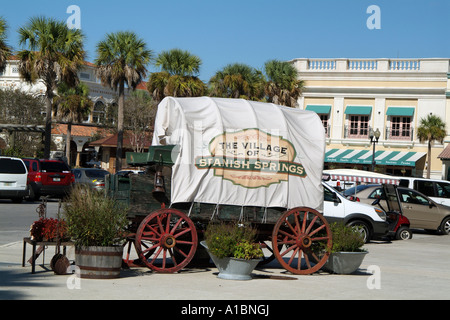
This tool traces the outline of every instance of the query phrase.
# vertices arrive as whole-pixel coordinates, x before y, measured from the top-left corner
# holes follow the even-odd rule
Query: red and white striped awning
[[[399,177],[395,177],[383,174],[363,170],[345,169],[335,169],[331,170],[323,170],[323,180],[343,181],[347,181],[364,183],[383,184],[392,184],[399,185]]]
[[[324,177],[329,176],[331,180],[340,181],[347,181],[364,183],[383,184],[393,184],[397,185],[399,184],[399,180],[394,178],[390,178],[370,177],[359,176],[337,175],[333,174],[329,175],[325,174]]]

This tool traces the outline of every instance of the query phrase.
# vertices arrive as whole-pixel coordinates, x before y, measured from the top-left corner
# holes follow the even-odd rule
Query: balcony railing
[[[450,59],[440,58],[406,59],[367,59],[325,58],[312,59],[306,58],[299,58],[290,61],[294,63],[299,72],[356,72],[395,72],[393,73],[404,72],[433,73],[448,73],[449,63]]]
[[[347,125],[344,128],[344,138],[353,139],[369,139],[369,133],[371,128],[369,127],[351,127]]]
[[[386,140],[408,141],[413,141],[413,138],[414,128],[406,129],[401,129],[386,128]]]

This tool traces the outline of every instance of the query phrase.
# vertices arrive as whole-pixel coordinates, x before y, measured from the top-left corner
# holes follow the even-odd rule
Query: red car
[[[38,200],[42,196],[46,196],[62,198],[67,195],[72,186],[75,181],[74,176],[69,167],[64,161],[58,160],[53,160],[29,158],[22,159],[23,160],[28,169],[28,182],[30,189],[30,194],[29,199],[32,201]]]

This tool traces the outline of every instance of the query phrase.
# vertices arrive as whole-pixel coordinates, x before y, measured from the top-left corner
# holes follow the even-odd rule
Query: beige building
[[[321,118],[327,135],[327,151],[325,159],[325,168],[345,168],[371,170],[373,159],[373,146],[369,137],[371,132],[380,132],[379,139],[375,146],[376,171],[397,175],[414,176],[425,176],[427,166],[431,164],[431,175],[435,178],[449,179],[450,175],[446,159],[438,158],[450,140],[450,59],[313,59],[299,58],[291,61],[299,72],[299,76],[305,83],[304,93],[299,100],[299,108],[316,111]],[[433,144],[431,160],[427,159],[427,143],[418,141],[416,133],[420,120],[430,114],[437,115],[447,123],[447,136],[443,144],[437,142]]]

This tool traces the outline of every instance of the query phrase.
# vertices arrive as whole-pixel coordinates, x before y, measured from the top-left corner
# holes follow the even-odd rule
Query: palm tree
[[[3,73],[6,67],[8,58],[9,58],[12,52],[11,47],[8,46],[6,42],[6,37],[7,25],[5,20],[1,17],[0,18],[0,73]]]
[[[214,76],[210,80],[211,91],[210,95],[215,96],[229,98],[241,98],[253,100],[262,100],[264,96],[264,86],[265,80],[262,72],[244,64],[235,63],[228,65],[221,70],[216,72]]]
[[[436,140],[442,143],[446,135],[446,125],[443,121],[439,116],[432,115],[431,114],[424,118],[420,119],[420,126],[418,127],[417,134],[418,137],[421,142],[428,141],[428,148],[427,157],[428,161],[427,172],[427,177],[429,180],[431,169],[431,143]]]
[[[291,107],[297,107],[297,100],[301,95],[304,84],[304,82],[298,79],[298,72],[292,64],[276,60],[271,60],[265,63],[265,71],[268,78],[268,81],[265,86],[265,92],[268,97],[268,101],[273,103]]]
[[[78,84],[79,80],[77,75],[77,71],[84,61],[85,53],[83,46],[84,36],[79,29],[69,29],[65,22],[58,21],[51,18],[39,17],[33,17],[26,26],[19,28],[19,44],[28,48],[18,52],[19,60],[19,71],[22,77],[28,82],[32,83],[38,80],[42,81],[46,88],[45,96],[46,102],[45,136],[44,153],[44,157],[49,159],[50,153],[52,110],[52,102],[58,82],[65,82],[71,86]]]
[[[173,49],[169,51],[164,51],[159,54],[155,62],[156,67],[161,67],[162,70],[167,72],[171,75],[175,75],[192,76],[198,75],[200,68],[202,62],[200,58],[186,51],[179,49]]]
[[[133,32],[123,31],[118,32],[107,34],[105,39],[101,41],[97,44],[97,58],[95,62],[98,68],[97,71],[103,85],[108,85],[113,89],[118,91],[118,135],[116,157],[116,171],[121,170],[122,166],[123,133],[124,129],[124,109],[125,85],[134,90],[139,83],[146,77],[147,67],[152,57],[152,51],[147,48],[146,43]]]
[[[150,77],[147,88],[156,103],[160,102],[165,96],[184,97],[195,97],[204,95],[207,90],[205,83],[198,78],[201,62],[200,58],[186,51],[178,49],[173,49],[169,51],[164,51],[159,54],[154,65],[161,68],[161,72],[153,73]]]
[[[54,102],[57,107],[59,117],[67,121],[66,148],[66,157],[69,164],[71,163],[70,145],[72,124],[81,122],[84,117],[88,115],[93,107],[93,103],[89,97],[89,89],[87,85],[83,83],[79,83],[79,85],[75,87],[70,87],[65,83],[63,82],[58,85],[58,96],[55,97]],[[78,158],[76,163],[79,163]]]

